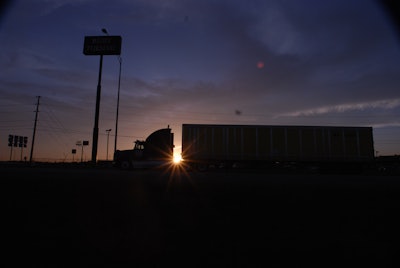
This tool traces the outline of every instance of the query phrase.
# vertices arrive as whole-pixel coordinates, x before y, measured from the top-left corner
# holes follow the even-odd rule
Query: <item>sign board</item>
[[[18,147],[18,144],[19,136],[15,135],[14,136],[14,147]]]
[[[13,147],[21,147],[19,148],[25,147],[25,148],[27,147],[28,137],[24,136],[21,136],[9,134],[8,141],[8,146]]]
[[[121,36],[85,36],[83,53],[86,55],[120,55],[121,53],[121,46],[122,40]]]
[[[89,141],[83,141],[83,146],[85,146],[89,145]]]
[[[72,154],[76,154],[76,149],[72,149]]]

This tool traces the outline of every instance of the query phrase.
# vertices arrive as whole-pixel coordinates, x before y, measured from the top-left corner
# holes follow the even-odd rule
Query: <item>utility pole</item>
[[[37,122],[38,115],[40,102],[40,96],[37,96],[37,101],[36,106],[35,117],[33,133],[31,148],[30,157],[30,163],[32,163],[33,150],[34,148],[35,137]]]

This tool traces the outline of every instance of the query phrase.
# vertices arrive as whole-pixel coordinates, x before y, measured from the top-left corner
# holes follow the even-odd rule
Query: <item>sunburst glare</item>
[[[174,154],[173,158],[173,162],[176,164],[179,164],[182,160],[182,158],[180,154]]]

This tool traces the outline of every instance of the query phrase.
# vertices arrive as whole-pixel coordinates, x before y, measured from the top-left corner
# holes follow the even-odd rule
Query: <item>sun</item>
[[[181,155],[179,154],[174,154],[173,158],[173,162],[176,164],[180,163],[182,160]]]

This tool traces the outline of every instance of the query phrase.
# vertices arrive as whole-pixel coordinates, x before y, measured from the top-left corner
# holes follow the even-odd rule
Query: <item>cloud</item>
[[[386,110],[395,108],[400,107],[400,98],[396,99],[392,99],[380,100],[370,102],[360,103],[352,103],[342,104],[331,106],[318,107],[312,109],[292,112],[285,114],[280,115],[283,116],[290,116],[294,117],[301,116],[307,116],[327,114],[334,113],[343,113],[351,111],[363,111],[369,109],[382,109]]]

